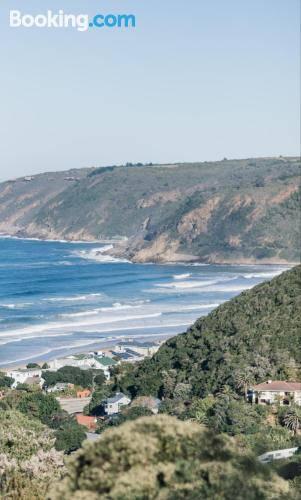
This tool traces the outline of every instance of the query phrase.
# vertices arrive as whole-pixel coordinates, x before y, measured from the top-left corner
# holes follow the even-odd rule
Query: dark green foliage
[[[142,362],[119,382],[121,388],[130,392],[132,396],[140,395],[169,396],[168,391],[172,392],[178,383],[190,384],[193,395],[204,397],[210,393],[217,393],[227,384],[237,392],[239,380],[243,386],[243,378],[250,383],[268,379],[290,378],[295,381],[300,376],[301,356],[301,321],[300,310],[301,266],[297,266],[270,281],[259,285],[220,306],[207,316],[198,320],[188,331],[167,341],[152,358]],[[174,377],[171,383],[170,373]],[[241,388],[241,394],[245,389]]]
[[[3,388],[11,387],[14,381],[12,378],[6,376],[4,373],[0,372],[0,389]]]
[[[39,364],[35,363],[28,363],[26,366],[27,369],[32,369],[37,368],[37,369],[41,368]]]
[[[71,366],[66,366],[61,368],[55,372],[48,371],[42,372],[42,377],[44,378],[46,386],[52,386],[59,382],[70,383],[86,388],[91,387],[93,379],[93,370],[81,370],[80,368]]]
[[[98,386],[102,386],[106,381],[105,375],[104,375],[103,371],[100,371],[100,373],[94,377],[94,384]]]
[[[57,430],[56,428],[55,435],[56,439],[55,446],[56,450],[63,451],[67,454],[69,454],[74,451],[81,447],[82,443],[86,438],[86,429],[82,426],[77,424],[76,420],[70,419],[61,424]]]
[[[99,416],[104,414],[104,402],[109,395],[110,395],[110,391],[108,387],[104,386],[100,387],[98,387],[94,390],[90,403],[85,408],[85,409],[84,413],[88,415],[95,416]]]
[[[260,425],[262,420],[252,405],[246,403],[241,400],[239,400],[225,396],[220,396],[216,401],[212,407],[207,411],[207,420],[209,427],[220,433],[221,431],[231,435],[249,434],[253,434],[258,431]]]
[[[137,407],[129,407],[123,408],[119,414],[115,415],[108,419],[103,421],[100,421],[98,426],[97,433],[101,434],[104,431],[109,428],[118,426],[122,424],[127,421],[135,420],[143,416],[151,416],[153,415],[152,411],[147,408],[143,407],[135,406]]]
[[[57,413],[61,411],[60,405],[54,396],[50,394],[44,394],[41,392],[36,392],[34,393],[23,393],[18,403],[16,408],[23,413],[30,417],[35,418],[39,420],[43,423],[50,426],[52,422],[53,416]]]
[[[78,425],[77,421],[71,416],[61,409],[60,405],[54,396],[40,392],[33,392],[29,393],[21,391],[12,394],[5,399],[6,405],[5,409],[13,408],[21,412],[31,419],[38,420],[49,427],[55,430],[55,446],[57,450],[62,450],[67,454],[79,448],[82,442],[86,437],[85,430],[82,426]]]

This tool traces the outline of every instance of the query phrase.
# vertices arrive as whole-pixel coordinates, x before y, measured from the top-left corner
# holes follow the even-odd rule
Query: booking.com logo
[[[132,14],[96,14],[91,18],[86,14],[66,14],[62,9],[55,13],[49,10],[44,14],[31,15],[33,14],[23,14],[18,10],[10,10],[9,23],[10,27],[15,28],[23,27],[24,28],[75,28],[77,31],[84,32],[92,28],[136,28],[136,17]]]

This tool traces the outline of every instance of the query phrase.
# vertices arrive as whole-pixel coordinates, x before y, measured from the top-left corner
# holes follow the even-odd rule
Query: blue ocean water
[[[213,308],[244,290],[276,275],[284,270],[284,266],[212,265],[158,265],[152,264],[140,265],[114,259],[101,254],[105,245],[99,244],[24,240],[5,237],[0,237],[0,367],[25,364],[29,362],[51,359],[75,352],[87,351],[103,345],[114,345],[118,339],[125,337],[138,338],[165,338],[184,331],[199,317],[209,313]]]

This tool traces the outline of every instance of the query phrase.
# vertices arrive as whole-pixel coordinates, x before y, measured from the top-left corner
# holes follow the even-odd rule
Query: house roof
[[[132,355],[127,352],[117,352],[113,351],[113,355],[114,355],[120,358],[125,360],[128,359],[132,359],[133,357]]]
[[[115,403],[123,399],[124,398],[130,399],[124,394],[122,393],[116,393],[115,396],[111,397],[106,400],[107,404],[114,403]]]
[[[59,382],[55,384],[54,388],[68,388],[68,385],[70,384],[62,382]]]
[[[88,359],[88,356],[86,354],[82,353],[78,354],[75,354],[69,357],[72,359],[79,360],[83,360]]]
[[[86,416],[81,414],[77,414],[76,417],[76,421],[77,419],[78,424],[86,426],[90,426],[95,424],[96,420],[96,418],[92,416]]]
[[[117,362],[111,358],[110,357],[102,356],[104,357],[98,356],[95,357],[95,358],[98,362],[104,366],[108,366],[108,367],[116,364]]]
[[[143,359],[143,355],[142,357],[141,354],[134,350],[135,348],[134,349],[126,348],[126,353],[127,353],[135,357],[139,357],[139,358]]]
[[[40,384],[41,380],[41,378],[39,377],[27,377],[25,381],[24,382],[25,384],[32,385]]]
[[[36,372],[42,372],[42,369],[40,368],[19,368],[21,369],[10,370],[11,373],[22,373],[26,374],[26,373],[30,374]]]
[[[252,387],[253,390],[258,391],[279,391],[292,392],[301,391],[301,382],[297,382],[277,381],[270,381],[272,382],[267,382],[256,385]]]

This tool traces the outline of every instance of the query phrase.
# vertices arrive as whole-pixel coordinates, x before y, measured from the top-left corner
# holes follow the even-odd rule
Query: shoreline
[[[48,361],[51,361],[55,359],[59,359],[78,354],[87,354],[93,350],[103,350],[107,351],[111,349],[115,345],[119,342],[128,339],[136,339],[141,342],[150,341],[157,341],[163,343],[170,338],[171,338],[182,333],[174,334],[167,334],[162,333],[158,334],[155,334],[134,336],[120,336],[120,338],[110,339],[97,342],[96,340],[95,344],[92,344],[90,349],[78,350],[77,348],[71,349],[66,354],[62,354],[58,356],[51,356],[43,358],[30,358],[27,363],[23,363],[13,362],[8,365],[0,366],[0,373],[9,371],[13,370],[26,369],[27,364],[32,363],[36,363],[41,366]]]
[[[189,255],[183,254],[183,260],[150,260],[141,262],[131,259],[127,259],[128,263],[143,265],[184,265],[188,266],[209,265],[248,265],[277,265],[281,266],[282,265],[292,267],[300,264],[300,261],[288,261],[280,259],[265,259],[257,260],[253,258],[247,259],[236,259],[235,261],[224,259],[226,260],[216,260],[204,261],[195,256],[191,259]],[[11,239],[16,240],[44,242],[46,243],[87,244],[93,245],[94,244],[117,244],[126,241],[126,239],[116,239],[118,238],[96,240],[92,239],[81,240],[65,239],[54,239],[39,237],[18,236],[0,232],[0,239]],[[108,252],[104,252],[104,255],[118,259],[115,255]],[[98,262],[96,258],[94,262]],[[122,258],[125,259],[126,255]]]

